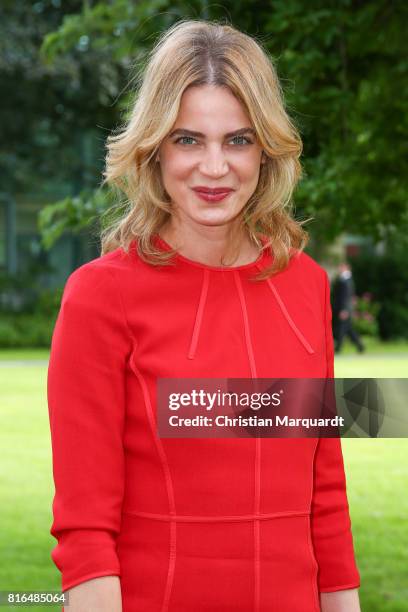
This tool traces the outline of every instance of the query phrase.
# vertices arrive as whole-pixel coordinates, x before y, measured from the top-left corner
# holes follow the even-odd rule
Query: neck
[[[230,235],[228,226],[195,226],[186,228],[175,224],[171,220],[163,226],[159,232],[160,236],[173,248],[177,249],[180,254],[190,259],[212,266],[236,266],[243,265],[254,262],[259,256],[261,249],[252,243],[248,234],[243,232],[239,240],[240,247],[238,253],[233,261],[229,255],[227,260],[227,252],[228,242]]]

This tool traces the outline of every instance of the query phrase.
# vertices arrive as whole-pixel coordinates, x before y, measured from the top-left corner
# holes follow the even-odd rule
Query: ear
[[[261,160],[261,164],[264,164],[266,161],[266,155],[264,151],[262,151]]]

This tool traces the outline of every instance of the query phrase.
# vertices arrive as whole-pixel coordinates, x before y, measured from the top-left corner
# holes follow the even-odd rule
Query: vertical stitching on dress
[[[311,524],[310,526],[311,519],[311,515],[305,517],[307,521],[307,539],[310,557],[313,565],[311,578],[312,584],[312,589],[314,594],[316,609],[315,607],[315,612],[320,612],[319,594],[318,590],[317,577],[319,568],[314,552],[311,537]]]
[[[257,372],[250,330],[248,314],[243,287],[240,275],[238,271],[233,271],[234,278],[237,289],[242,311],[243,317],[245,338],[252,378],[257,378]],[[253,525],[254,529],[254,612],[259,612],[260,606],[260,519],[255,517]],[[254,478],[254,513],[256,517],[259,517],[260,509],[261,467],[260,457],[261,455],[261,439],[258,435],[255,439],[255,455]]]
[[[300,331],[292,319],[287,310],[277,290],[269,278],[266,278],[267,283],[275,297],[282,312],[295,334],[306,349],[310,354],[316,353],[314,350],[304,336]],[[263,269],[259,265],[258,266],[259,269]]]
[[[251,371],[251,377],[256,378],[257,376],[256,367],[250,333],[249,325],[248,316],[244,294],[240,277],[238,271],[233,271],[234,279],[236,284],[241,305],[242,313],[243,313],[244,329],[246,344],[248,355]]]
[[[200,297],[195,319],[191,341],[187,357],[190,359],[194,359],[196,351],[199,336],[204,308],[208,291],[209,279],[209,270],[204,268],[203,273],[203,278]]]
[[[169,465],[161,440],[157,435],[155,425],[154,417],[148,389],[145,379],[138,368],[134,360],[134,352],[130,358],[130,363],[139,381],[143,393],[145,406],[150,427],[152,432],[153,438],[161,463],[164,475],[169,505],[169,515],[172,517],[170,521],[170,534],[169,561],[167,579],[164,592],[161,612],[167,612],[173,584],[174,578],[176,559],[176,531],[177,525],[175,516],[177,516],[175,504],[174,491]]]
[[[260,608],[260,524],[260,519],[256,518],[254,521],[254,563],[255,581],[254,604],[254,612],[258,612]],[[258,517],[260,511],[260,498],[261,476],[261,438],[257,436],[255,440],[255,489],[254,512]]]
[[[334,364],[333,355],[329,355],[328,347],[329,347],[333,339],[329,337],[330,332],[332,335],[331,322],[329,325],[328,315],[331,311],[330,294],[330,282],[327,273],[325,273],[325,285],[324,308],[324,314],[325,336],[325,342],[326,366],[326,378],[334,378]]]
[[[314,591],[317,598],[318,605],[317,612],[320,612],[320,606],[318,588],[318,577],[319,567],[314,553],[314,549],[312,541],[312,509],[314,492],[315,482],[315,465],[317,449],[319,444],[320,438],[316,438],[316,443],[313,450],[313,454],[311,464],[311,493],[309,503],[309,507],[310,513],[308,523],[308,530],[310,530],[310,534],[308,534],[310,554],[315,561],[317,567],[316,572],[314,576],[312,576],[312,587]]]

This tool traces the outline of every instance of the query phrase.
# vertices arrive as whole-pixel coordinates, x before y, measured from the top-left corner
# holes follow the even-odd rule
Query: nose
[[[200,172],[204,175],[210,176],[214,178],[223,176],[228,173],[229,169],[226,157],[221,147],[214,144],[214,146],[208,146],[205,151],[199,165]]]

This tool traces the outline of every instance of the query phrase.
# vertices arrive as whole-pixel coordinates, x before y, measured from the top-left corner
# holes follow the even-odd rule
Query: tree
[[[330,240],[345,230],[378,238],[386,236],[388,231],[405,233],[408,228],[406,196],[407,157],[404,153],[407,139],[407,100],[401,95],[407,82],[408,64],[404,53],[407,6],[404,2],[380,0],[368,3],[358,0],[314,1],[305,3],[299,0],[242,1],[217,3],[158,0],[114,0],[94,2],[64,2],[64,11],[54,2],[40,2],[43,28],[39,33],[27,19],[17,39],[26,39],[26,29],[34,39],[30,51],[36,67],[47,76],[33,82],[30,68],[14,71],[12,84],[23,83],[24,107],[31,126],[26,138],[21,140],[22,176],[30,169],[33,148],[45,181],[45,174],[59,176],[61,163],[76,176],[75,200],[69,196],[54,208],[48,208],[42,218],[44,238],[50,243],[66,228],[89,223],[108,203],[98,188],[103,160],[102,145],[109,131],[119,123],[126,112],[133,85],[130,79],[135,68],[142,66],[148,51],[161,31],[181,18],[204,18],[227,22],[256,37],[272,56],[283,85],[288,109],[299,128],[304,142],[303,162],[305,174],[295,195],[296,211],[301,217],[316,216],[319,224],[308,228],[322,240]],[[76,145],[72,134],[95,134],[97,159],[86,180],[82,159],[75,158]],[[5,2],[13,23],[20,23],[22,3]],[[17,161],[6,151],[2,152],[10,171]],[[37,105],[44,109],[39,122],[34,120],[32,110]],[[14,98],[7,104],[10,117],[18,104]],[[36,125],[41,126],[42,143],[38,150]],[[10,138],[16,141],[25,129],[22,125]],[[40,56],[36,47],[40,34],[44,35]]]

